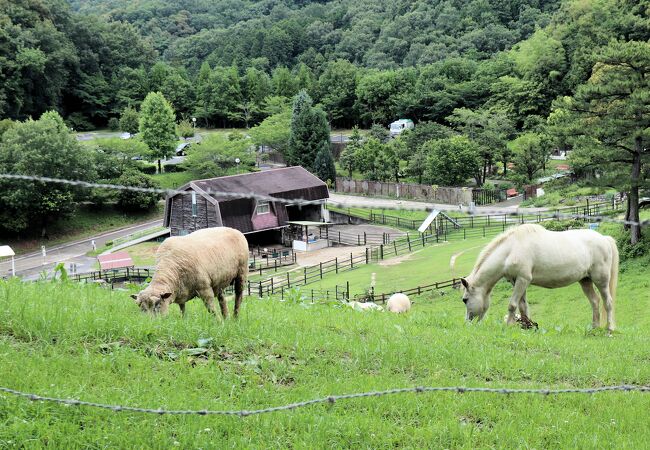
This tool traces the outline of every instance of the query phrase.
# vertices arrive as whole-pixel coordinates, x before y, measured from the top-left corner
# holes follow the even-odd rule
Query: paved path
[[[454,210],[459,210],[458,206],[405,200],[376,198],[372,197],[346,195],[330,192],[329,201],[340,204],[345,207],[381,208],[394,209],[425,210],[438,209],[443,211]],[[515,210],[519,209],[526,212],[534,212],[547,210],[544,208],[519,208],[519,203],[508,203],[484,206],[480,206],[475,208],[477,214],[488,214],[511,213]],[[467,208],[463,205],[463,211],[466,212]]]
[[[43,270],[51,270],[55,264],[60,262],[71,263],[77,263],[77,272],[85,272],[90,271],[97,258],[84,256],[86,253],[92,250],[91,240],[95,240],[97,248],[101,247],[107,242],[145,229],[162,226],[162,219],[155,220],[131,226],[92,237],[86,238],[73,242],[52,247],[46,247],[46,256],[43,257],[41,251],[26,254],[15,258],[16,274],[25,280],[36,279]],[[0,262],[0,275],[5,276],[11,275],[11,260]]]

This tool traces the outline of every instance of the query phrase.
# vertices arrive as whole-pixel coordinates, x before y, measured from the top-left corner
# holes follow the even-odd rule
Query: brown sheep
[[[185,303],[195,297],[200,297],[209,311],[215,315],[214,296],[218,298],[223,318],[227,318],[229,311],[222,291],[234,282],[235,288],[235,299],[234,316],[238,316],[248,272],[248,259],[249,253],[247,241],[243,234],[237,230],[225,226],[198,230],[186,236],[168,238],[160,246],[156,254],[157,264],[151,283],[138,294],[131,295],[143,312],[166,314],[171,303],[178,304],[183,315],[185,311]]]

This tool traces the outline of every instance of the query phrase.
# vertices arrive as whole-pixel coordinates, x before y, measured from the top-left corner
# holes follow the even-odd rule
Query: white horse
[[[514,324],[517,306],[522,317],[528,318],[528,305],[526,299],[526,290],[530,284],[547,288],[560,288],[578,281],[593,308],[593,328],[600,327],[599,297],[594,289],[594,283],[602,296],[607,316],[607,326],[610,331],[615,329],[614,310],[614,299],[618,277],[618,250],[614,239],[591,230],[583,229],[558,232],[549,231],[540,225],[526,224],[509,229],[492,240],[480,254],[471,274],[461,280],[463,287],[463,300],[467,309],[467,320],[482,319],[489,307],[491,290],[502,277],[514,285],[508,308],[508,324]]]

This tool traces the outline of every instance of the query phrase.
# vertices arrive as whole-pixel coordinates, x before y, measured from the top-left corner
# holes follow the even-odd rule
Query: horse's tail
[[[618,281],[619,263],[619,254],[616,242],[613,238],[608,236],[607,239],[609,240],[612,250],[612,260],[610,269],[610,273],[609,290],[612,298],[612,302],[614,303]]]

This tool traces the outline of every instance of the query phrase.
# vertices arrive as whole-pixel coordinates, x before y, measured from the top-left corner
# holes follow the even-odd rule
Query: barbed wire
[[[614,385],[591,388],[544,389],[532,388],[513,388],[459,387],[429,387],[425,386],[391,389],[387,390],[328,396],[300,402],[291,403],[284,405],[260,409],[242,410],[173,410],[146,408],[105,404],[74,399],[67,399],[41,396],[4,387],[0,387],[0,391],[34,401],[41,401],[74,406],[85,406],[110,410],[114,412],[132,412],[162,415],[223,415],[244,417],[282,411],[293,410],[317,404],[333,404],[337,401],[409,393],[448,392],[461,394],[466,393],[486,393],[510,395],[515,394],[560,395],[565,394],[592,394],[616,391],[650,393],[650,386],[636,385]]]
[[[515,217],[544,213],[550,218],[561,220],[575,219],[596,222],[614,223],[628,225],[650,226],[650,219],[637,221],[616,218],[606,215],[571,213],[560,212],[559,210],[542,210],[528,211],[524,208],[492,208],[481,206],[470,208],[466,206],[460,212],[473,216],[497,215]],[[192,191],[146,187],[142,187],[63,179],[33,175],[11,174],[0,174],[0,179],[17,180],[61,184],[92,189],[107,189],[157,194],[169,196],[182,195],[191,195]],[[213,196],[229,198],[259,200],[280,203],[290,206],[298,206],[319,205],[323,204],[323,199],[311,200],[300,198],[294,198],[290,199],[265,195],[253,192],[230,192],[201,188],[204,193]],[[372,206],[360,206],[352,200],[348,201],[339,201],[327,199],[328,205],[340,208],[353,208],[413,211],[431,211],[434,207],[433,203],[420,203],[409,201],[410,205],[398,204],[399,205],[383,204]],[[447,213],[459,213],[459,207],[435,204],[435,210]],[[584,207],[577,206],[572,208],[579,209]]]

